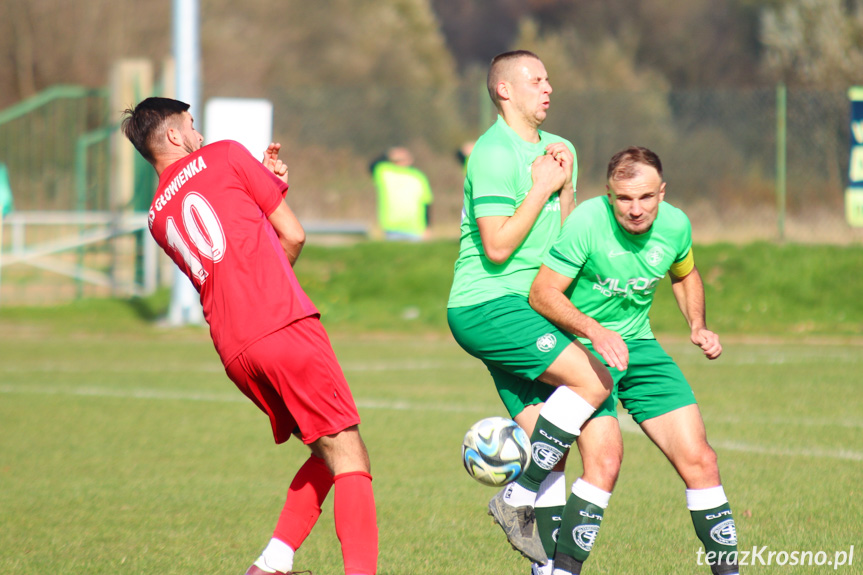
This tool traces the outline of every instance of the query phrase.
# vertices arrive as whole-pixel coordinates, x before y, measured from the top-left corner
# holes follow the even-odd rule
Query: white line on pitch
[[[64,362],[50,361],[31,366],[23,365],[0,365],[0,373],[89,373],[97,371],[103,373],[185,373],[190,371],[208,373],[225,373],[219,362],[200,362],[160,364],[146,364],[136,365],[127,363],[121,366],[84,368],[74,361]],[[340,362],[345,373],[358,372],[418,371],[436,370],[473,369],[484,370],[481,362],[468,360],[452,362],[446,361],[420,361],[407,360],[403,361],[353,362]]]
[[[66,395],[96,397],[230,403],[247,401],[245,397],[238,393],[208,393],[145,389],[112,389],[100,387],[85,387],[67,388],[33,385],[0,385],[0,393],[31,395]],[[742,452],[778,456],[800,456],[857,461],[863,461],[863,452],[841,449],[797,448],[786,448],[775,446],[761,446],[740,442],[716,440],[710,442],[716,448]],[[413,410],[447,412],[490,413],[496,409],[488,405],[457,405],[449,403],[424,403],[420,404],[395,400],[357,399],[358,408],[412,411]],[[619,419],[622,431],[627,433],[642,434],[641,428],[637,425],[625,414],[620,414]]]
[[[204,402],[247,402],[247,398],[237,391],[205,393],[135,388],[115,389],[100,387],[64,387],[33,385],[0,385],[0,394],[39,395],[60,395],[114,398],[124,398]],[[359,408],[376,409],[384,409],[406,411],[413,410],[451,412],[475,412],[480,413],[492,411],[496,408],[490,404],[458,405],[447,403],[425,403],[419,404],[397,400],[355,399]]]
[[[762,446],[736,441],[710,440],[711,446],[718,449],[775,456],[798,456],[857,461],[863,461],[863,452],[844,449],[798,448],[786,448],[775,446]],[[644,435],[640,427],[627,416],[621,413],[619,419],[621,432]]]

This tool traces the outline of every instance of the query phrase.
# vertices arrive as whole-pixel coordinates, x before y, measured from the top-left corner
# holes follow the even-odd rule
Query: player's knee
[[[614,381],[610,373],[607,368],[603,365],[601,365],[599,375],[600,382],[603,388],[606,399],[610,394],[613,389],[614,385]]]
[[[700,451],[698,458],[698,465],[706,472],[713,472],[718,470],[718,458],[715,451],[707,444],[705,443]]]
[[[597,462],[595,466],[589,468],[585,465],[584,474],[585,480],[598,487],[609,492],[613,490],[619,475],[620,469],[620,460],[608,457],[606,457]]]
[[[686,470],[679,470],[686,474],[692,480],[697,480],[700,482],[706,480],[711,481],[718,476],[718,459],[714,450],[706,443],[704,443],[691,451],[687,456],[684,463]]]
[[[584,479],[590,483],[607,491],[611,491],[616,483],[621,468],[623,456],[622,450],[608,449],[584,459],[583,463],[584,473]]]
[[[604,402],[610,395],[614,385],[613,381],[610,376],[606,370],[604,374],[600,376],[600,382],[601,386],[598,391],[597,394],[601,402]]]
[[[341,472],[356,471],[360,471],[371,472],[368,453],[365,445],[360,435],[357,427],[353,426],[330,437],[331,441],[330,458],[332,459],[334,468],[340,468]]]
[[[348,456],[358,454],[366,454],[366,448],[356,425],[351,427],[330,435],[320,437],[311,445],[312,451],[325,457],[337,457]]]
[[[609,397],[613,384],[611,377],[603,366],[599,369],[594,369],[595,378],[583,375],[579,378],[570,377],[566,385],[572,389],[586,401],[596,407],[600,406]]]
[[[591,386],[590,393],[591,399],[584,398],[596,406],[601,405],[609,396],[613,387],[613,381],[607,370],[603,365],[601,370],[597,370],[597,383]]]
[[[605,401],[609,396],[614,386],[614,381],[607,367],[601,362],[593,356],[589,356],[590,366],[596,378],[596,383],[592,386],[594,395],[599,403]]]

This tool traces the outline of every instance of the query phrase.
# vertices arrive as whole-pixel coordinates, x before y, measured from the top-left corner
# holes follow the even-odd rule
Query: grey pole
[[[197,113],[200,109],[200,33],[199,0],[173,0],[172,27],[173,53],[176,66],[176,99],[190,104],[190,112],[195,119],[197,127],[202,125]],[[179,269],[175,267],[172,295],[168,313],[168,321],[170,325],[175,326],[190,324],[202,324],[204,319],[198,294],[191,282]]]

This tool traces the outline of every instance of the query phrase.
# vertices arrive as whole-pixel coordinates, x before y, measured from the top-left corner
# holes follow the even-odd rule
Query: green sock
[[[560,526],[567,497],[567,491],[565,474],[561,471],[552,471],[543,482],[537,494],[535,505],[535,512],[537,529],[546,554],[549,559],[553,558]]]
[[[565,506],[562,505],[547,507],[535,507],[536,524],[544,550],[549,558],[553,558],[556,547],[556,540]]]
[[[604,512],[603,508],[587,501],[573,493],[569,498],[565,507],[557,544],[557,552],[573,558],[582,563],[587,560],[600,528]]]
[[[690,510],[691,515],[696,534],[704,546],[706,561],[715,575],[723,575],[729,573],[737,573],[737,560],[738,554],[736,528],[729,504],[727,502],[719,506],[704,510]]]
[[[570,448],[577,435],[564,431],[547,420],[540,414],[530,439],[532,447],[532,453],[531,462],[526,471],[517,481],[519,485],[534,492],[538,491],[542,482]]]

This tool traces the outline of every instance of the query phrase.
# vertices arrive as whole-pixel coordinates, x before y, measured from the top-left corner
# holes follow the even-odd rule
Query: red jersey
[[[282,202],[288,187],[237,142],[221,141],[206,146],[170,166],[161,174],[158,188],[149,212],[149,226],[154,239],[190,279],[199,293],[204,313],[216,349],[226,366],[248,346],[257,340],[299,319],[319,314],[317,310],[300,286],[276,233],[267,218]]]

